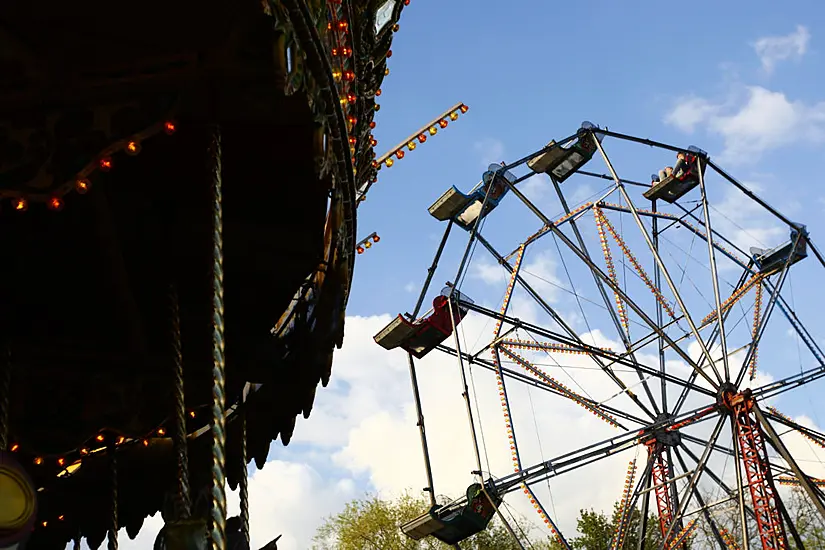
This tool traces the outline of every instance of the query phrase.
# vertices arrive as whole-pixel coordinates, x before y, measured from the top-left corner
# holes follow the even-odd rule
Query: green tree
[[[578,536],[568,539],[568,542],[573,550],[607,550],[611,548],[612,541],[620,522],[621,509],[619,503],[615,503],[611,518],[604,513],[591,510],[580,510],[577,525]],[[628,549],[636,549],[638,542],[638,537],[642,515],[638,509],[634,509],[627,525],[623,548]],[[646,549],[657,549],[661,540],[657,516],[650,515],[646,528]],[[552,550],[563,550],[561,543],[554,541],[551,546]]]
[[[402,534],[398,526],[420,515],[430,507],[426,499],[406,494],[393,501],[386,501],[374,496],[350,501],[340,513],[328,517],[317,531],[314,540],[313,550],[444,550],[453,548],[431,537],[417,542]],[[461,543],[463,550],[520,550],[520,546],[495,517],[487,529]],[[534,529],[532,525],[519,519],[513,527],[517,534],[529,537]],[[549,540],[531,541],[531,548],[538,550],[551,550]]]

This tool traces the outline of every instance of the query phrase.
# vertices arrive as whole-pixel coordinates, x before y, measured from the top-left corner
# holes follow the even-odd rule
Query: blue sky
[[[500,151],[508,162],[536,150],[552,138],[570,135],[585,118],[619,131],[675,143],[696,143],[713,155],[721,152],[724,143],[720,136],[697,129],[692,137],[662,121],[681,96],[698,96],[721,102],[744,86],[760,86],[786,94],[789,100],[814,104],[820,100],[823,59],[817,48],[815,23],[824,10],[814,2],[796,2],[794,11],[770,2],[698,2],[678,8],[654,1],[636,2],[632,10],[617,2],[556,3],[525,1],[508,3],[507,9],[496,8],[498,2],[469,1],[413,2],[405,10],[393,43],[390,76],[385,80],[375,132],[380,153],[456,102],[467,102],[471,111],[389,169],[384,169],[359,213],[359,233],[378,232],[384,240],[360,259],[348,314],[367,314],[404,309],[411,300],[398,290],[410,282],[420,285],[435,247],[430,238],[444,229],[427,214],[427,207],[451,184],[468,189],[478,180],[483,169],[481,157]],[[759,173],[778,173],[801,201],[813,196],[809,184],[801,184],[814,148],[802,144],[801,151],[789,146],[733,171],[742,180]],[[803,58],[781,63],[767,76],[752,45],[759,37],[792,33],[799,24],[808,24],[813,37]],[[645,178],[652,170],[623,157],[634,177]]]
[[[429,216],[426,208],[452,184],[466,191],[476,184],[488,162],[516,160],[559,138],[572,134],[585,119],[613,130],[685,146],[695,144],[784,213],[808,225],[815,243],[824,231],[825,189],[814,174],[825,143],[825,65],[820,44],[825,33],[825,9],[819,1],[795,2],[793,10],[777,2],[696,2],[685,4],[654,2],[574,2],[466,0],[435,1],[413,0],[403,13],[382,91],[375,135],[379,155],[458,101],[466,103],[470,110],[389,169],[385,168],[358,212],[359,238],[376,230],[382,241],[358,258],[349,306],[344,349],[336,353],[331,386],[319,390],[311,419],[299,419],[293,444],[273,443],[268,466],[252,478],[253,547],[284,531],[283,549],[304,549],[322,517],[367,490],[389,492],[424,484],[404,354],[384,352],[371,338],[396,313],[411,310],[445,226]],[[466,427],[447,425],[452,418],[464,419],[453,362],[429,356],[421,365],[422,388],[440,492],[460,491],[468,480]],[[710,198],[727,213],[730,228],[746,227],[738,238],[756,234],[776,245],[788,237],[760,213],[740,205],[718,178],[708,180]],[[486,222],[485,234],[508,251],[541,225],[510,194]],[[564,528],[571,525],[578,505],[608,505],[620,495],[626,461],[606,470],[604,486],[584,491],[554,485],[553,494],[570,505],[558,511]],[[605,140],[605,147],[621,176],[641,181],[671,160],[671,154]],[[825,332],[814,325],[824,300],[815,285],[822,273],[811,257],[793,271],[793,300],[813,335],[822,338]],[[774,379],[811,365],[810,356],[799,356],[782,320],[759,356]],[[480,257],[464,288],[478,302],[495,306],[506,283],[483,274],[490,261]],[[545,442],[570,440],[576,433],[553,432],[568,423],[580,432],[599,433],[573,412],[546,406]],[[569,287],[552,242],[547,241],[532,268]],[[825,419],[825,413],[813,406],[816,395],[807,389],[800,399],[780,401],[777,406],[790,415]],[[544,176],[523,188],[553,218],[560,209]],[[465,239],[454,237],[435,282],[436,288],[453,276]],[[580,201],[609,183],[573,178],[569,195]],[[560,309],[583,331],[573,300],[545,286]],[[150,528],[134,547],[147,548],[157,529]],[[499,417],[491,420],[492,430],[502,431],[495,398],[490,407]],[[604,173],[604,164],[596,158],[587,168]],[[578,283],[583,272],[571,265],[571,277]],[[596,327],[615,340],[603,321]],[[482,320],[467,328],[484,332]],[[535,454],[553,453],[539,444]],[[644,246],[628,237],[635,251]]]

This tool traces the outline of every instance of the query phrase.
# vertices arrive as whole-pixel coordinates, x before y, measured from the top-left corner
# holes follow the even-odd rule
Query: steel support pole
[[[621,288],[617,285],[578,249],[566,235],[562,232],[522,193],[508,182],[508,186],[515,195],[569,248],[623,300],[639,315],[650,328],[660,334],[676,353],[701,375],[713,388],[718,389],[718,383],[712,379],[704,372],[698,369],[696,362],[668,336],[660,330],[653,320],[648,317],[641,308],[623,292]]]
[[[615,327],[625,346],[628,355],[633,363],[638,363],[633,350],[632,343],[624,330],[622,330],[620,319],[613,307],[602,282],[594,272],[590,272],[599,291],[606,309],[609,313]],[[580,248],[585,256],[592,261],[591,257],[575,220],[571,218],[570,224]],[[637,369],[637,375],[642,383],[650,402],[654,412],[657,416],[660,412],[659,409],[648,384],[640,372]],[[551,173],[550,177],[566,215],[572,213],[562,192],[559,184]],[[658,324],[661,329],[661,321],[659,320]]]
[[[707,242],[715,304],[717,314],[716,317],[719,330],[719,334],[722,351],[723,365],[725,375],[724,382],[730,382],[730,376],[729,361],[727,355],[727,344],[723,317],[721,313],[722,303],[719,287],[718,274],[712,236],[712,228],[710,218],[707,194],[704,178],[704,166],[701,165],[705,160],[698,156],[696,158],[698,178],[701,192],[701,197],[704,215],[708,236]]]
[[[684,317],[690,328],[709,364],[716,375],[718,379],[722,379],[715,366],[714,362],[707,347],[701,337],[678,290],[669,273],[663,261],[656,250],[650,237],[637,211],[625,189],[621,183],[612,165],[601,144],[596,139],[596,145],[602,156],[622,195],[627,202],[632,215],[647,244],[653,255],[656,262],[659,266],[662,274],[683,313]],[[718,384],[714,383],[713,386],[718,389]],[[595,134],[593,137],[595,141]]]
[[[423,413],[414,360],[412,354],[408,353],[409,369],[417,417],[417,425],[419,429],[420,438],[425,465],[428,486],[424,489],[429,493],[430,501],[432,506],[436,505],[432,470],[428,447]]]
[[[740,458],[739,435],[735,417],[732,413],[730,419],[733,443],[735,469],[739,510],[739,518],[742,537],[743,550],[749,550],[750,543],[747,527],[747,523],[745,499],[745,486],[742,474],[742,464]]]

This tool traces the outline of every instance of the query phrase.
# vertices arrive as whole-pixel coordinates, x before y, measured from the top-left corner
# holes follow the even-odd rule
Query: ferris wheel
[[[527,498],[559,543],[569,549],[569,533],[562,533],[539,488],[548,480],[588,474],[619,455],[632,457],[626,475],[611,550],[625,547],[634,509],[641,508],[640,533],[647,533],[649,513],[658,519],[659,549],[687,548],[687,541],[703,540],[707,547],[732,550],[788,548],[789,539],[803,547],[797,527],[784,507],[780,485],[796,485],[825,519],[824,481],[816,478],[791,449],[790,438],[801,438],[818,449],[825,449],[825,435],[794,421],[775,405],[806,394],[808,386],[825,376],[825,353],[802,319],[815,320],[818,306],[810,300],[794,301],[792,277],[821,277],[825,261],[803,224],[792,221],[721,169],[699,147],[682,148],[614,132],[586,122],[575,133],[513,163],[491,164],[476,187],[465,193],[452,186],[428,210],[447,226],[413,313],[399,315],[374,338],[381,347],[407,351],[432,507],[401,530],[416,541],[430,536],[454,545],[485,529],[509,498]],[[414,361],[433,352],[451,355],[459,365],[476,462],[467,472],[477,478],[462,496],[448,502],[436,501]],[[549,459],[534,460],[519,443],[527,432],[519,423],[519,388],[544,391],[573,408],[585,409],[598,425],[585,446],[555,439]],[[473,407],[466,372],[478,368],[493,373],[512,467],[509,472],[484,470],[478,439],[480,419]],[[606,150],[612,145],[624,155],[641,151],[674,161],[645,182],[621,178]],[[472,299],[467,276],[478,262],[497,265],[505,272],[495,308]],[[438,266],[446,264],[445,245],[460,240],[458,263],[446,266],[456,275],[433,300],[431,310],[420,313]],[[525,196],[525,179],[542,175],[553,199],[541,205]],[[470,347],[460,332],[474,318],[488,321],[484,339]],[[531,259],[549,257],[564,275],[551,280],[531,270]],[[744,228],[742,219],[764,217],[767,229]],[[720,511],[734,513],[734,524],[720,520]],[[603,161],[605,173],[591,171],[598,161]],[[587,198],[593,181],[603,186]],[[803,407],[806,398],[793,399],[794,406]]]

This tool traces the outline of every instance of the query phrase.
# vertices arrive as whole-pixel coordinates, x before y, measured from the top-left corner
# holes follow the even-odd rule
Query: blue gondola
[[[599,127],[588,121],[584,121],[579,130],[578,137],[561,146],[552,149],[528,161],[528,167],[535,172],[551,174],[557,182],[561,183],[585,165],[593,156],[597,149],[590,131],[599,129]],[[594,132],[600,144],[604,137],[603,133]],[[555,145],[556,141],[551,141],[547,146]]]
[[[400,347],[417,358],[421,358],[453,334],[453,324],[458,325],[468,313],[467,302],[472,305],[473,301],[448,285],[442,291],[433,301],[433,309],[418,320],[413,320],[409,314],[405,316],[400,314],[374,337],[375,342],[388,350]],[[451,320],[450,313],[449,296],[453,298],[452,311],[455,318]]]
[[[685,154],[686,159],[687,167],[678,178],[671,175],[658,182],[654,183],[649,190],[644,193],[644,197],[652,201],[660,199],[670,203],[673,203],[699,185],[699,169],[704,176],[706,166],[706,162],[699,162],[707,159],[707,153],[695,146],[689,146]]]
[[[432,536],[447,544],[456,544],[486,529],[495,513],[495,508],[501,504],[501,499],[490,487],[486,488],[490,498],[484,493],[480,484],[474,483],[466,491],[466,503],[462,504],[452,503],[444,506],[436,505],[419,517],[401,526],[402,532],[413,540],[420,540],[428,536]]]
[[[502,174],[498,173],[502,166],[498,164],[490,164],[487,171],[483,174],[482,181],[466,195],[453,186],[444,193],[429,209],[430,215],[441,221],[452,220],[465,230],[471,230],[479,217],[483,218],[493,210],[507,193],[509,189],[504,180],[512,184],[516,181],[515,176],[507,170]]]
[[[750,252],[756,265],[759,269],[761,274],[767,276],[778,272],[782,270],[787,262],[789,266],[807,257],[807,241],[808,233],[805,225],[799,224],[794,224],[790,232],[790,240],[784,244],[769,250],[753,247],[750,248]],[[799,236],[799,241],[791,258],[791,252],[797,239]]]

